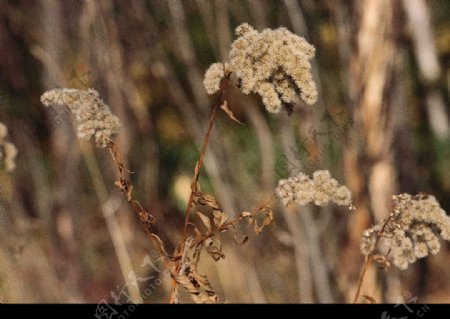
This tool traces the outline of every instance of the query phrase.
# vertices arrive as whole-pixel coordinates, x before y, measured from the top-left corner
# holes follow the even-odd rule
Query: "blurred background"
[[[320,96],[315,106],[295,105],[293,114],[267,114],[258,96],[245,96],[236,89],[227,94],[230,108],[245,125],[240,125],[219,113],[200,180],[203,193],[215,193],[224,211],[233,216],[256,207],[272,195],[278,180],[301,170],[309,174],[318,169],[329,169],[334,177],[351,189],[357,210],[352,212],[340,207],[274,207],[275,223],[256,236],[250,228],[242,227],[241,234],[251,234],[248,244],[238,248],[230,237],[223,242],[226,259],[216,263],[202,256],[202,270],[225,301],[242,303],[281,302],[352,302],[363,260],[358,248],[362,231],[389,214],[392,194],[425,192],[435,195],[445,211],[450,212],[450,141],[449,108],[450,72],[450,2],[442,0],[282,1],[256,0],[232,1],[195,0],[108,1],[0,0],[0,121],[9,127],[9,139],[18,147],[17,168],[11,173],[0,172],[0,302],[127,302],[140,296],[148,303],[168,302],[170,280],[156,259],[154,250],[138,219],[114,185],[117,173],[107,150],[94,149],[91,143],[78,141],[70,115],[62,108],[44,108],[39,99],[43,91],[57,87],[94,88],[122,121],[123,128],[117,141],[135,187],[134,195],[158,220],[154,229],[171,251],[179,243],[191,177],[198,156],[214,98],[208,97],[203,86],[203,74],[211,63],[226,60],[235,27],[246,21],[259,30],[284,26],[316,46],[313,69]],[[440,254],[422,259],[403,271],[371,267],[361,292],[380,302],[396,302],[416,297],[419,303],[450,302],[450,244],[443,243]],[[133,270],[139,288],[130,285]]]

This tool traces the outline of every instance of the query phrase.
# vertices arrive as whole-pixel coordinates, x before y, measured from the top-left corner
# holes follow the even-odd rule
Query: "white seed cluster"
[[[445,240],[450,240],[450,218],[441,207],[434,196],[421,194],[415,196],[404,193],[393,197],[394,208],[387,220],[380,223],[366,230],[363,234],[361,242],[361,252],[365,255],[374,254],[381,250],[386,251],[387,257],[397,267],[404,270],[418,259],[423,258],[431,254],[437,254],[440,249],[439,235]]]
[[[10,172],[14,170],[16,165],[15,164],[15,159],[18,153],[17,149],[13,143],[6,141],[6,139],[8,132],[7,126],[0,122],[0,169],[5,168],[6,172]]]
[[[77,130],[78,137],[82,139],[89,140],[94,137],[97,147],[102,148],[106,147],[109,143],[119,131],[121,125],[119,119],[113,115],[108,106],[100,99],[97,91],[92,89],[84,90],[62,88],[64,89],[56,89],[45,92],[41,97],[41,102],[46,106],[55,105],[66,106],[74,114],[76,119],[79,123]]]
[[[240,87],[243,93],[248,94],[252,92],[260,95],[268,112],[277,113],[281,111],[284,104],[293,103],[298,91],[301,97],[306,103],[311,105],[315,103],[318,95],[316,85],[312,77],[310,60],[314,57],[315,48],[303,38],[292,33],[287,29],[283,27],[274,30],[265,28],[261,33],[245,22],[236,28],[237,39],[232,43],[228,63],[213,63],[206,72],[204,80],[204,85],[208,94],[214,94],[220,89],[220,82],[225,76],[227,72],[234,72],[240,81]]]
[[[296,176],[280,180],[276,189],[277,197],[281,199],[282,203],[287,206],[295,202],[301,205],[306,205],[312,202],[316,205],[320,206],[324,206],[330,202],[333,202],[339,205],[344,205],[352,207],[351,193],[347,187],[339,185],[338,181],[331,176],[328,170],[320,170],[313,173],[313,179],[301,172],[296,175]]]

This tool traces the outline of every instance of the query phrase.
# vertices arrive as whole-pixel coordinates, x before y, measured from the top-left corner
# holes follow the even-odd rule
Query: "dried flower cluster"
[[[294,202],[296,202],[301,205],[306,205],[312,202],[316,205],[323,206],[331,201],[339,205],[345,205],[352,207],[351,193],[347,187],[339,185],[338,181],[330,176],[329,170],[321,170],[313,173],[313,179],[301,172],[296,175],[296,176],[280,180],[276,189],[276,193],[286,207]]]
[[[121,126],[118,118],[112,114],[108,106],[100,99],[97,91],[92,89],[85,90],[71,89],[64,88],[62,89],[56,89],[45,92],[41,97],[41,101],[45,106],[56,105],[67,106],[74,115],[79,123],[78,128],[78,137],[82,139],[89,140],[94,137],[97,147],[105,148],[108,144],[118,132]]]
[[[303,100],[308,104],[313,105],[317,100],[317,89],[311,73],[311,66],[309,61],[314,57],[315,49],[303,38],[292,33],[284,27],[275,30],[266,29],[261,32],[256,31],[250,24],[244,23],[236,28],[237,39],[233,42],[229,55],[229,61],[225,63],[213,63],[206,72],[204,80],[204,85],[208,94],[214,94],[219,90],[221,80],[229,73],[234,72],[239,79],[241,91],[246,94],[253,92],[260,95],[267,110],[273,113],[278,113],[285,106],[293,102],[298,92]]]
[[[434,196],[421,194],[413,196],[407,193],[393,196],[393,201],[394,207],[387,220],[368,229],[364,232],[361,243],[361,250],[364,255],[379,253],[385,253],[386,257],[396,266],[401,269],[406,269],[411,263],[430,254],[437,254],[440,249],[439,234],[445,240],[450,240],[450,218],[441,207]]]
[[[15,159],[17,155],[17,150],[15,145],[5,140],[8,133],[8,129],[4,124],[0,122],[0,169],[4,168],[8,172],[14,171],[15,165]]]

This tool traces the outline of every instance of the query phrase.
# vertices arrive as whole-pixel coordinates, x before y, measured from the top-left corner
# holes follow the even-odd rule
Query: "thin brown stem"
[[[220,107],[225,101],[225,95],[229,82],[229,75],[223,79],[221,85],[220,92],[218,100],[214,106],[210,117],[208,127],[204,139],[200,155],[195,167],[194,174],[191,185],[191,191],[188,202],[185,212],[185,216],[184,225],[182,236],[180,243],[178,255],[180,257],[177,262],[176,271],[179,271],[182,261],[182,257],[184,253],[185,247],[185,243],[187,238],[190,212],[193,202],[195,193],[197,192],[197,184],[199,176],[207,149],[210,137],[215,120],[217,116],[217,112]],[[170,303],[175,303],[175,294],[177,287],[177,282],[173,278],[171,291],[170,296]]]
[[[192,180],[191,187],[191,191],[187,206],[185,212],[185,218],[182,238],[180,244],[180,255],[183,255],[184,244],[187,238],[187,232],[189,220],[190,210],[192,206],[195,193],[197,192],[197,184],[199,176],[200,171],[204,160],[204,158],[212,129],[214,123],[217,115],[217,111],[220,105],[216,104],[210,117],[208,129],[205,135],[205,137],[199,160],[196,164],[194,176]]]
[[[118,169],[120,175],[120,179],[115,183],[120,189],[122,193],[126,194],[128,203],[133,210],[139,217],[143,225],[146,232],[149,236],[152,242],[152,243],[158,254],[162,259],[167,269],[171,270],[172,268],[167,259],[167,255],[160,241],[158,236],[151,232],[150,227],[155,221],[155,218],[146,210],[143,207],[137,200],[133,199],[132,194],[133,187],[132,185],[125,176],[125,173],[133,173],[124,166],[119,153],[114,142],[111,141],[109,145],[109,150],[114,162]]]

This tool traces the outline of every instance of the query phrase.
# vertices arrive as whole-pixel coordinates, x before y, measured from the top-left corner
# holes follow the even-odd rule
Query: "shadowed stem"
[[[178,255],[180,258],[177,260],[176,271],[177,273],[180,269],[185,249],[185,244],[187,237],[190,213],[191,208],[193,203],[195,193],[197,192],[197,184],[204,159],[207,149],[213,125],[217,116],[217,112],[220,106],[224,103],[226,90],[228,86],[229,82],[229,73],[222,81],[220,87],[220,91],[218,99],[213,109],[210,117],[208,127],[204,139],[202,149],[200,153],[199,159],[196,164],[191,184],[191,190],[188,202],[185,213],[185,218],[183,231],[182,236],[180,243]],[[173,278],[170,296],[170,303],[175,303],[176,299],[177,281]]]

